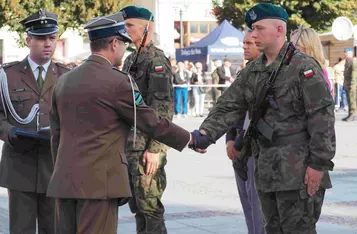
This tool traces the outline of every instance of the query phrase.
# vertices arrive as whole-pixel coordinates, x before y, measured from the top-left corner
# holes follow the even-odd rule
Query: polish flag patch
[[[314,73],[312,69],[310,69],[304,72],[305,79],[306,78],[308,78],[314,75]]]
[[[155,66],[155,72],[160,72],[164,70],[163,67],[164,66]]]

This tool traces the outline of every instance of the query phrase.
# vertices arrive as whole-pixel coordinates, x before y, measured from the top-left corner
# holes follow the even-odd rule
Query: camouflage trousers
[[[271,192],[266,193],[258,190],[258,193],[262,208],[265,224],[265,229],[267,234],[316,234],[316,224],[320,216],[325,193],[325,189],[320,189],[313,197],[309,197],[305,189],[298,190]]]
[[[164,168],[167,162],[165,154],[160,155],[160,164],[158,169],[155,174],[149,175],[145,175],[145,167],[142,162],[144,151],[137,152],[129,152],[127,155],[129,166],[129,179],[133,197],[129,202],[130,211],[135,214],[136,224],[136,229],[138,234],[167,234],[167,232],[164,220],[164,207],[161,201],[162,196],[167,184],[166,175]]]
[[[356,88],[354,87],[350,87],[352,88],[347,88],[345,89],[346,93],[347,101],[349,109],[349,115],[352,115],[356,113]]]

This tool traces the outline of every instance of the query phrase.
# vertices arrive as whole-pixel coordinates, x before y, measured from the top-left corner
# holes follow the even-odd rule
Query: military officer
[[[27,34],[26,43],[30,50],[29,54],[23,61],[4,64],[1,76],[2,105],[0,109],[0,139],[4,141],[0,166],[0,186],[8,188],[9,198],[9,211],[10,233],[36,233],[36,218],[38,222],[38,233],[54,233],[54,199],[46,197],[46,191],[53,169],[49,140],[39,142],[34,139],[20,138],[18,132],[34,132],[43,127],[49,126],[49,108],[51,101],[52,92],[58,77],[70,70],[65,66],[51,60],[56,47],[58,28],[56,15],[42,9],[20,22],[26,29]]]
[[[135,116],[137,127],[151,138],[158,140],[180,151],[188,144],[191,135],[183,129],[175,125],[165,118],[158,118],[155,111],[147,106],[134,82],[127,75],[112,67],[119,66],[130,39],[126,33],[122,14],[119,12],[112,15],[91,19],[85,27],[88,31],[92,55],[87,59],[85,63],[60,78],[55,88],[50,113],[52,140],[52,151],[55,164],[54,172],[50,181],[47,195],[56,198],[56,217],[55,221],[57,234],[73,234],[78,233],[95,234],[99,233],[112,234],[117,233],[118,205],[125,204],[131,195],[125,151],[125,145],[131,125],[135,125]]]
[[[268,106],[265,114],[261,119],[266,123],[265,127],[273,128],[273,137],[270,142],[257,128],[253,128],[252,152],[256,159],[255,180],[265,222],[265,230],[269,234],[287,233],[291,234],[316,233],[316,224],[320,215],[326,188],[331,188],[331,183],[328,171],[332,170],[334,165],[332,159],[335,153],[334,107],[333,100],[319,64],[313,58],[295,50],[288,64],[283,63],[274,85],[274,98]],[[270,75],[279,65],[288,46],[286,38],[288,16],[285,10],[278,6],[268,3],[259,3],[248,11],[245,17],[245,22],[252,31],[252,36],[258,49],[262,54],[259,58],[248,64],[246,68],[239,73],[236,80],[223,94],[218,101],[216,106],[205,120],[200,127],[200,133],[194,135],[195,142],[193,146],[197,151],[208,146],[208,140],[214,142],[222,136],[233,123],[244,119],[247,109],[251,118],[253,110],[253,105],[258,98],[260,91],[265,85]]]
[[[151,12],[145,8],[141,8],[133,6],[129,6],[121,10],[124,14],[126,29],[136,48],[136,51],[129,55],[124,64],[124,70],[130,69],[129,72],[135,80],[146,104],[153,108],[158,116],[172,120],[174,112],[172,77],[170,62],[165,56],[163,51],[154,46],[153,40],[154,28],[154,18]],[[133,194],[133,198],[129,203],[131,211],[135,214],[137,233],[157,233],[155,234],[167,233],[164,220],[164,207],[161,198],[166,187],[166,182],[165,166],[167,162],[166,156],[168,149],[166,145],[151,138],[146,133],[138,132],[135,147],[130,137],[127,145],[129,168],[129,177]],[[147,34],[144,38],[144,32],[147,28]]]

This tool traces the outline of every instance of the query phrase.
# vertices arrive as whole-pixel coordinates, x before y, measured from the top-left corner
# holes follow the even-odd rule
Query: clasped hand
[[[206,153],[206,151],[207,147],[213,143],[215,143],[205,134],[207,133],[203,130],[194,130],[191,134],[192,137],[190,142],[189,144],[189,148],[190,148],[197,152],[202,153]]]

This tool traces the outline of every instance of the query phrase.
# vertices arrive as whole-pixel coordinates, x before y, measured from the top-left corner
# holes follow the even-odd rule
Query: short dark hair
[[[90,41],[90,47],[91,51],[99,51],[104,50],[108,48],[109,44],[116,36],[111,36],[109,37],[101,38],[96,40]]]

